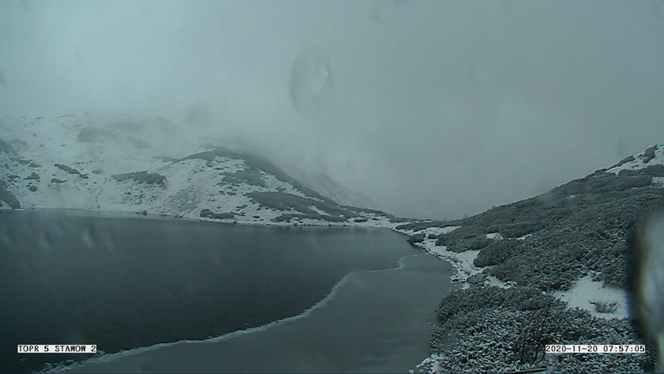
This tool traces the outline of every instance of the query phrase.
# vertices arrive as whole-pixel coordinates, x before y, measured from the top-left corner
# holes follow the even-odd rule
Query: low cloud
[[[281,162],[327,173],[351,189],[372,196],[381,208],[401,216],[454,218],[541,193],[557,185],[609,165],[651,143],[664,142],[664,70],[664,25],[657,1],[630,3],[608,1],[490,2],[374,1],[352,2],[324,1],[280,1],[14,1],[0,2],[0,112],[4,114],[43,115],[94,111],[160,115],[208,140],[219,139],[260,150]]]

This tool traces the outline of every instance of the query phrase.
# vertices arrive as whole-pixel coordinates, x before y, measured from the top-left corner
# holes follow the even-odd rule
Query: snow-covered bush
[[[507,239],[503,240],[494,240],[482,249],[480,251],[474,261],[474,265],[478,267],[492,266],[500,264],[504,262],[515,254],[521,252],[526,248],[523,245],[522,241],[511,239]]]
[[[589,303],[595,306],[595,310],[599,313],[613,313],[618,307],[618,303],[616,302],[604,301],[599,301],[593,300]]]
[[[440,372],[509,372],[532,369],[546,366],[550,372],[598,373],[603,372],[644,372],[653,368],[654,356],[649,347],[646,354],[613,355],[593,354],[567,354],[563,355],[545,354],[544,349],[545,344],[642,344],[632,332],[629,322],[625,319],[597,319],[584,309],[567,309],[566,304],[533,288],[517,287],[510,289],[472,286],[468,289],[453,291],[443,302],[439,310],[440,324],[435,328],[432,344],[436,366]]]

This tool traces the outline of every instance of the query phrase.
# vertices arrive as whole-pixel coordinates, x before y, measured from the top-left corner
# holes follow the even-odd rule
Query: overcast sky
[[[657,1],[522,1],[518,2],[470,1],[222,1],[27,1],[0,1],[0,114],[41,115],[92,112],[116,112],[161,115],[194,132],[248,144],[284,163],[325,172],[353,190],[370,195],[382,209],[401,216],[455,218],[531,196],[614,163],[652,143],[664,143],[664,5]]]

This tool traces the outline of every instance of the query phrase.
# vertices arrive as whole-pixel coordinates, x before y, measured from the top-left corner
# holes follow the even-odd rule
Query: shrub
[[[424,242],[423,241],[425,237],[424,234],[420,233],[419,233],[409,237],[408,242],[408,243],[413,244]]]
[[[618,302],[601,301],[593,300],[589,303],[595,306],[595,310],[599,313],[605,313],[609,314],[615,312],[618,306]]]
[[[419,222],[412,222],[405,224],[396,226],[397,231],[398,230],[419,231],[434,227],[446,227],[443,222],[439,221],[427,221],[423,222],[417,221]]]
[[[580,309],[567,309],[564,303],[531,288],[518,287],[508,290],[491,287],[476,288],[472,286],[468,289],[454,292],[441,304],[440,324],[435,327],[432,342],[432,349],[436,353],[435,362],[441,372],[512,372],[547,366],[549,372],[641,372],[654,366],[654,357],[651,346],[646,346],[648,354],[642,355],[544,355],[544,344],[643,344],[631,333],[630,324],[626,319],[599,319]],[[532,299],[536,305],[528,305],[527,299]]]
[[[483,234],[482,236],[474,237],[460,240],[449,243],[449,238],[448,241],[447,250],[458,253],[463,252],[470,250],[479,250],[483,248],[493,242],[495,240],[487,239]]]
[[[59,164],[57,163],[53,165],[69,174],[80,175],[81,175],[80,171],[79,171],[76,169],[63,164]]]
[[[166,177],[162,175],[154,173],[149,173],[146,171],[139,171],[141,172],[136,172],[114,175],[112,177],[119,182],[131,179],[139,183],[154,184],[158,184],[163,186],[166,179]]]
[[[646,173],[651,176],[658,177],[664,177],[664,165],[660,164],[658,165],[653,165],[648,167],[642,170]]]
[[[509,308],[523,311],[527,311],[548,308],[562,307],[564,303],[532,287],[515,287],[506,289],[492,286],[483,288],[471,287],[467,289],[452,291],[442,303],[438,311],[439,320],[444,321],[454,315],[460,313],[465,313],[473,310],[486,309]]]
[[[199,216],[204,218],[217,219],[223,220],[224,219],[232,219],[236,216],[232,213],[215,213],[209,209],[204,209],[200,212]]]
[[[514,253],[518,253],[524,249],[523,243],[520,241],[512,239],[506,239],[502,240],[494,240],[488,243],[483,249],[482,248],[473,262],[475,266],[480,267],[491,266],[501,264],[511,257],[512,257]]]
[[[329,201],[321,201],[282,192],[251,192],[246,195],[256,203],[262,206],[281,211],[285,211],[293,209],[301,213],[303,218],[324,219],[329,221],[338,222],[344,221],[348,218],[354,218],[358,216],[357,213],[349,209],[345,209],[333,202]],[[329,214],[329,216],[321,215],[312,209],[312,206]]]

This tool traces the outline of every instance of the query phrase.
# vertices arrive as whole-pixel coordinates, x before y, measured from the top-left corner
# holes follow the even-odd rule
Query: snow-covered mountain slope
[[[451,221],[421,220],[398,226],[396,230],[411,236],[412,243],[428,246],[433,253],[461,254],[472,250],[477,257],[474,262],[481,265],[472,270],[466,266],[463,279],[482,270],[486,266],[498,265],[508,259],[507,250],[497,252],[493,245],[500,242],[509,242],[514,246],[532,242],[545,236],[558,236],[569,240],[580,239],[574,243],[583,243],[600,234],[613,239],[605,244],[623,243],[628,230],[639,217],[655,207],[664,196],[664,145],[653,145],[607,169],[601,169],[583,178],[573,180],[539,196],[494,208],[469,218]],[[606,283],[617,285],[623,284],[624,271],[605,276]],[[565,288],[570,282],[557,283],[553,278],[558,275],[551,272],[551,278],[543,283],[544,288]],[[597,242],[588,244],[587,250],[605,248]],[[538,243],[538,247],[551,244],[552,238]],[[517,277],[518,271],[504,275],[508,277]],[[577,233],[571,238],[570,233]]]
[[[373,209],[379,209],[378,204],[369,196],[352,191],[341,184],[329,176],[319,172],[309,172],[291,167],[285,169],[289,175],[291,175],[297,180],[307,187],[334,201],[339,204],[343,205],[354,206]]]
[[[423,362],[419,369],[423,372],[512,372],[544,367],[551,372],[640,372],[653,363],[652,356],[609,357],[598,355],[586,359],[576,355],[567,355],[563,361],[558,355],[543,354],[541,346],[549,344],[644,344],[631,332],[625,288],[627,280],[626,259],[631,250],[627,240],[639,219],[655,209],[664,207],[664,145],[654,145],[608,169],[601,169],[585,177],[571,181],[539,196],[494,208],[472,217],[453,221],[417,221],[398,226],[395,230],[411,235],[409,241],[440,257],[450,260],[459,271],[455,279],[463,282],[463,289],[454,291],[442,302],[432,342],[433,355]]]
[[[58,208],[134,212],[229,222],[257,224],[346,224],[393,227],[392,216],[383,212],[341,205],[300,183],[267,160],[257,155],[227,148],[214,146],[200,147],[183,131],[165,119],[113,114],[85,114],[54,117],[19,118],[0,122],[0,198],[1,208]]]
[[[664,163],[664,145],[656,144],[646,148],[647,149],[642,152],[627,157],[607,170],[605,171],[617,174],[624,170],[637,170],[646,169],[652,167],[661,167]]]

